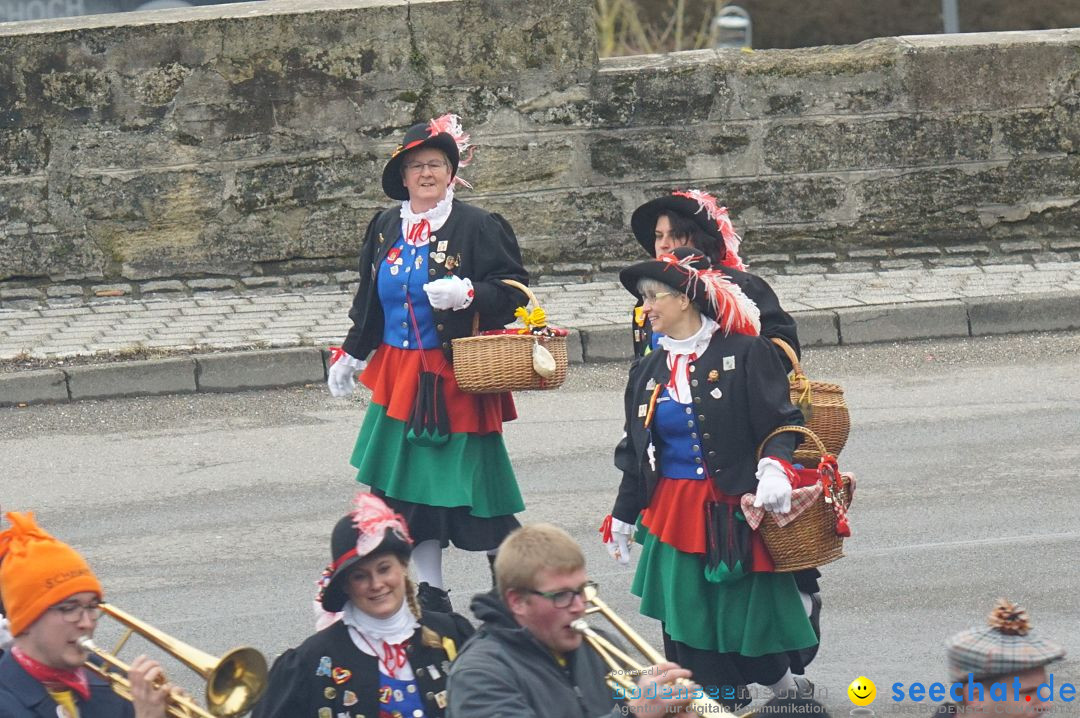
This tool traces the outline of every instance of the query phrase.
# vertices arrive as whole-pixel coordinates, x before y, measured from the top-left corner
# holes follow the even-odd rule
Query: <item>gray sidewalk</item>
[[[171,299],[98,298],[75,306],[0,310],[0,405],[128,395],[217,391],[318,382],[325,377],[325,348],[342,342],[352,295],[334,286],[312,288],[304,293],[242,294],[208,291]],[[796,317],[804,346],[868,343],[1034,331],[1080,329],[1080,262],[1071,261],[820,274],[765,274],[785,308]],[[617,281],[544,285],[534,289],[552,324],[571,329],[571,362],[624,360],[630,357],[629,312],[633,301]],[[16,371],[13,367],[29,359],[48,361],[54,368]],[[158,358],[134,361],[116,360],[149,355]],[[87,365],[85,357],[102,360]]]

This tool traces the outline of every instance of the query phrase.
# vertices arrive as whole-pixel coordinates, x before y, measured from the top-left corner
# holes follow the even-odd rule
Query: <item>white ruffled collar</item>
[[[667,353],[666,362],[671,375],[668,384],[668,392],[672,399],[681,404],[689,404],[692,400],[689,379],[689,363],[701,355],[709,345],[713,335],[720,327],[714,320],[701,314],[702,325],[697,332],[688,338],[677,340],[667,336],[660,337],[658,343]]]
[[[410,200],[406,200],[401,203],[400,214],[402,221],[402,229],[405,237],[409,237],[411,226],[426,221],[428,230],[425,234],[437,231],[443,226],[451,214],[454,195],[453,185],[447,188],[445,197],[434,207],[424,212],[418,213],[412,210]],[[423,240],[427,239],[426,235]]]
[[[394,615],[384,619],[377,618],[363,612],[350,600],[343,610],[342,621],[351,628],[350,634],[358,648],[369,655],[377,655],[373,650],[384,642],[393,645],[401,644],[409,639],[420,625],[410,609],[407,601],[403,601],[401,607]]]
[[[719,324],[706,315],[701,314],[701,326],[697,332],[689,337],[677,340],[665,335],[658,338],[658,344],[671,355],[678,356],[693,354],[700,355],[708,345],[714,333],[720,328]]]

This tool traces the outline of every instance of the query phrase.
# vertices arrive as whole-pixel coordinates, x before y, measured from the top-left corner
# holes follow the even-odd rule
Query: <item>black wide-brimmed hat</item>
[[[717,199],[702,190],[677,190],[668,195],[651,200],[638,207],[631,216],[631,227],[635,237],[648,254],[653,255],[655,246],[655,228],[657,220],[662,213],[674,212],[692,221],[708,236],[716,241],[719,257],[723,265],[739,269],[745,269],[738,252],[741,239],[736,233],[728,215],[727,209],[718,205]]]
[[[457,115],[447,114],[428,122],[415,124],[407,130],[401,144],[395,150],[384,168],[382,176],[382,185],[385,193],[394,200],[409,200],[409,193],[402,180],[402,163],[405,157],[410,151],[425,148],[433,148],[441,150],[447,157],[451,165],[451,177],[460,182],[457,177],[458,168],[468,163],[469,136],[464,132]],[[462,153],[466,153],[464,160]]]
[[[341,611],[348,600],[343,584],[350,568],[362,559],[386,553],[396,554],[406,564],[411,556],[412,542],[405,520],[386,505],[383,500],[369,493],[358,493],[354,501],[354,509],[336,523],[331,536],[332,562],[323,573],[320,583],[321,590],[318,599],[324,610],[332,613]]]
[[[641,301],[642,295],[637,286],[640,279],[646,278],[656,280],[686,295],[701,312],[720,324],[726,334],[732,332],[754,335],[760,334],[760,313],[757,306],[739,287],[720,271],[711,268],[708,258],[699,249],[686,246],[675,248],[671,253],[627,267],[620,272],[620,281],[627,290]]]

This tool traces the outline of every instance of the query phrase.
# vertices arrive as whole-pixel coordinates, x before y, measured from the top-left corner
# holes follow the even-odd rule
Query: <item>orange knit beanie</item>
[[[81,555],[37,526],[32,513],[9,512],[6,516],[12,527],[0,532],[0,596],[9,620],[11,635],[17,636],[33,623],[50,607],[79,592],[94,592],[100,599],[103,593],[101,585]]]

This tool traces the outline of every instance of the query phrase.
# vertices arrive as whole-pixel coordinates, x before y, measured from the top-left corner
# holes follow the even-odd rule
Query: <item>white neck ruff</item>
[[[665,335],[659,338],[658,344],[667,351],[667,364],[672,379],[668,389],[669,393],[675,401],[681,404],[689,404],[692,400],[689,383],[689,356],[699,357],[708,346],[715,332],[720,328],[718,323],[705,315],[701,315],[702,325],[696,333],[684,339],[677,340]]]
[[[424,212],[418,213],[412,210],[410,200],[406,200],[401,203],[400,215],[402,220],[402,232],[404,237],[409,237],[412,226],[423,221],[427,222],[429,233],[438,231],[445,223],[451,214],[454,195],[453,185],[447,188],[445,197],[434,207]],[[427,236],[422,243],[426,244]]]
[[[350,627],[350,634],[355,645],[364,653],[379,657],[373,650],[383,643],[398,644],[408,640],[420,625],[411,611],[407,601],[403,600],[402,605],[394,615],[384,619],[377,618],[365,613],[350,601],[346,603],[342,616],[343,622]]]

